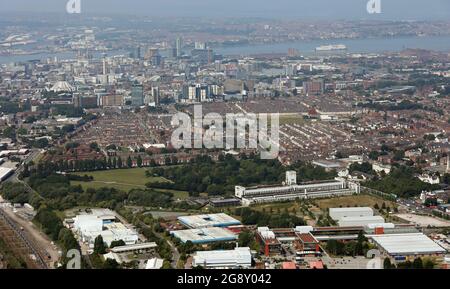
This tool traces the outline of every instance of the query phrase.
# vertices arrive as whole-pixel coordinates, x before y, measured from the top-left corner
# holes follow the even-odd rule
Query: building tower
[[[107,65],[106,60],[104,57],[103,60],[102,74],[105,75],[107,74]]]
[[[132,88],[131,96],[132,106],[136,107],[143,106],[144,104],[144,98],[143,85],[138,83],[139,82],[135,82],[132,87]]]
[[[179,36],[176,40],[176,55],[177,57],[181,57],[182,55],[182,40]]]
[[[286,174],[286,185],[290,186],[291,185],[295,185],[297,184],[296,175],[296,171],[287,171]]]

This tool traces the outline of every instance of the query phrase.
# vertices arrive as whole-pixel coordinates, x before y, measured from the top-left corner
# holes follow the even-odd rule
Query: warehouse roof
[[[362,211],[373,212],[373,209],[369,207],[349,207],[345,208],[331,208],[329,209],[330,213],[332,212],[336,213],[349,212],[360,212]]]
[[[13,172],[13,170],[9,168],[4,167],[0,167],[0,180],[2,180],[7,177],[7,176]]]
[[[198,244],[201,243],[206,243],[222,241],[232,241],[237,239],[237,236],[231,232],[225,229],[217,227],[209,227],[211,228],[195,229],[181,230],[175,231],[171,231],[171,234],[178,238],[183,242],[192,241],[190,242]]]
[[[217,265],[235,265],[239,266],[240,265],[251,265],[251,252],[250,248],[246,247],[239,247],[232,250],[225,250],[203,251],[197,251],[193,256],[195,265],[200,265],[205,264],[210,266]]]
[[[381,247],[387,252],[392,255],[409,254],[425,254],[444,253],[447,251],[425,235],[421,233],[413,233],[409,234],[398,234],[376,235],[367,235],[370,237]]]
[[[339,226],[342,227],[351,226],[362,225],[377,224],[381,224],[385,222],[384,218],[380,216],[349,216],[347,217],[343,217],[339,218],[338,223]]]
[[[185,225],[191,228],[196,228],[217,227],[223,227],[235,225],[240,225],[241,223],[240,221],[228,215],[223,213],[217,214],[210,214],[200,215],[184,216],[178,217],[178,220]]]
[[[373,222],[373,224],[379,224],[384,223],[384,220],[382,216],[377,215],[375,216],[349,216],[341,217],[338,222],[343,222],[362,221],[380,221],[378,222]]]
[[[148,243],[144,243],[129,245],[120,246],[112,248],[111,251],[115,253],[120,253],[124,252],[131,251],[143,250],[157,247],[157,244],[154,242],[150,242]]]

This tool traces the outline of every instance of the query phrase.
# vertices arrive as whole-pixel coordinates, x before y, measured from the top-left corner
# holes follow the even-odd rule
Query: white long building
[[[138,234],[134,229],[130,229],[120,222],[115,222],[116,218],[113,212],[108,210],[96,210],[92,209],[92,214],[77,215],[73,220],[74,221],[73,230],[79,238],[81,242],[88,244],[89,248],[93,248],[94,246],[95,238],[101,235],[105,243],[110,246],[113,241],[123,240],[126,245],[132,245],[137,243],[138,239]]]
[[[252,258],[250,248],[246,247],[240,247],[233,250],[200,251],[196,252],[193,256],[193,267],[200,266],[205,268],[226,269],[248,268],[251,267]]]
[[[368,207],[351,207],[345,208],[330,208],[329,210],[329,214],[332,219],[336,221],[337,221],[341,218],[346,217],[364,217],[373,216],[374,212],[372,208]]]
[[[271,186],[247,188],[239,186],[235,186],[235,196],[241,199],[243,205],[246,206],[253,204],[262,203],[285,201],[298,199],[319,198],[358,194],[360,193],[360,184],[341,179],[301,184],[296,184],[296,176],[294,171],[288,171],[286,174],[286,183],[282,186]]]

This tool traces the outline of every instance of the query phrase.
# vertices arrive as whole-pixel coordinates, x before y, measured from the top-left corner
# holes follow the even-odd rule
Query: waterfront
[[[450,51],[450,36],[434,36],[430,37],[408,37],[386,38],[354,39],[318,40],[310,41],[301,41],[281,43],[276,43],[249,45],[244,45],[213,48],[217,54],[228,55],[238,55],[243,56],[268,53],[287,53],[289,48],[294,48],[298,50],[301,55],[316,55],[315,48],[322,45],[328,45],[343,44],[347,46],[346,52],[355,53],[370,53],[397,52],[408,48],[417,49],[423,49],[447,52]],[[61,60],[74,59],[76,56],[76,52],[63,52],[54,54],[46,53],[25,55],[5,56],[0,56],[0,64],[33,60],[43,60],[56,57]],[[106,56],[125,55],[129,53],[125,50],[116,50],[106,52]],[[93,57],[97,58],[101,56],[102,52],[95,52]],[[343,53],[343,51],[333,51],[333,53]]]
[[[306,55],[314,54],[316,47],[323,45],[343,44],[347,46],[347,52],[358,53],[378,53],[391,51],[394,52],[403,50],[409,48],[416,48],[440,51],[450,51],[450,36],[438,36],[436,37],[405,37],[374,39],[353,39],[331,40],[297,41],[298,42],[266,44],[238,46],[219,48],[216,49],[217,53],[225,55],[248,55],[264,53],[287,53],[288,49],[293,48],[297,49],[301,54]]]

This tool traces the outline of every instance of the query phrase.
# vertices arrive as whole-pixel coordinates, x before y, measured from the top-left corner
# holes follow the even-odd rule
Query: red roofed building
[[[297,269],[295,262],[283,262],[282,265],[282,269]]]
[[[309,262],[309,265],[310,269],[324,269],[323,262],[321,261],[311,261],[313,262]]]

